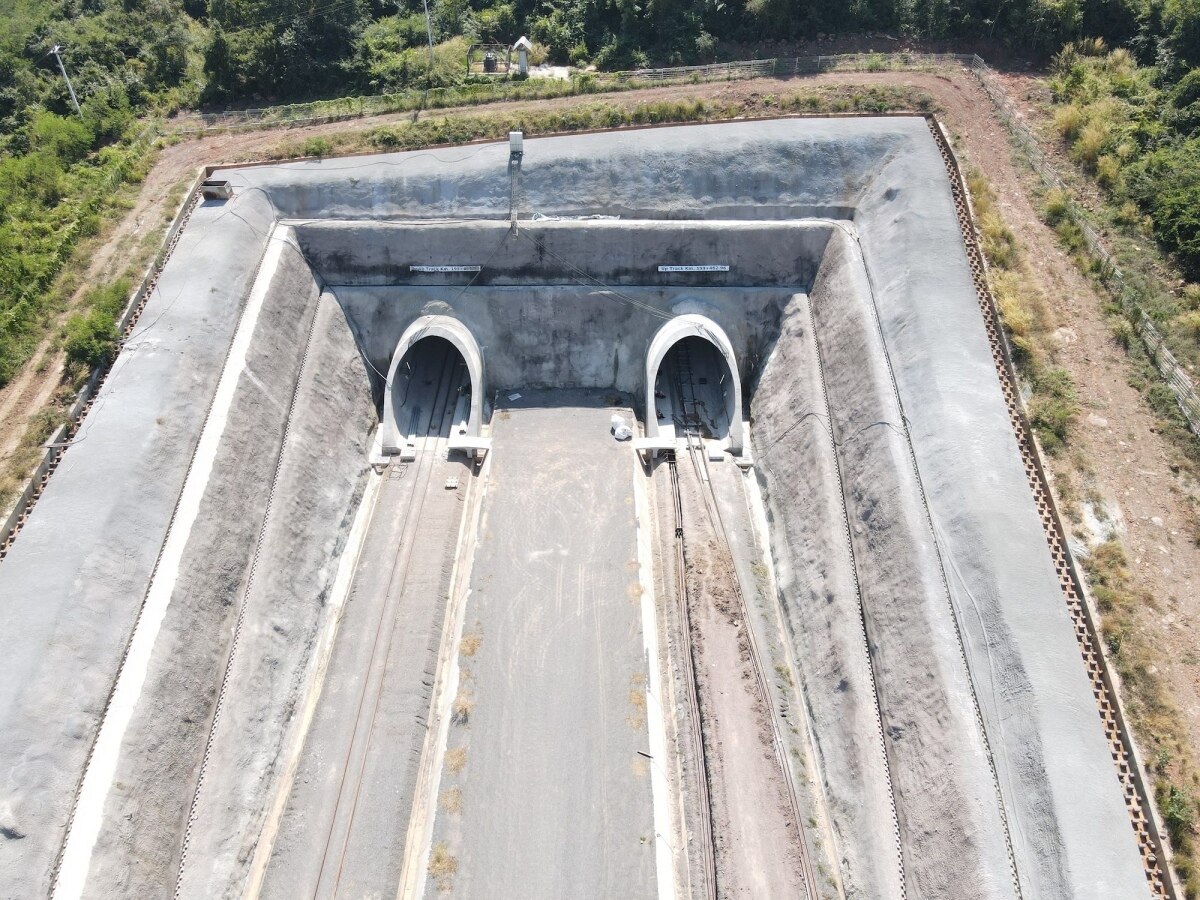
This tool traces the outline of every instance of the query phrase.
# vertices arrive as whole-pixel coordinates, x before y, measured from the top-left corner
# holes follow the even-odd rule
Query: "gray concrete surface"
[[[830,406],[830,428],[836,444],[878,691],[903,846],[906,881],[913,897],[1010,898],[1018,894],[1010,870],[1003,810],[993,783],[983,735],[976,722],[972,682],[960,654],[955,621],[943,583],[938,553],[925,520],[921,486],[911,466],[903,419],[894,399],[884,350],[877,330],[865,275],[856,265],[850,240],[840,235],[831,240],[824,269],[810,295]]]
[[[710,318],[726,331],[745,372],[753,372],[769,351],[782,308],[793,290],[784,288],[623,288],[621,293],[642,307],[595,287],[566,284],[556,286],[508,287],[474,287],[462,294],[461,288],[379,288],[339,287],[333,289],[364,340],[369,357],[382,371],[399,335],[416,316],[429,313],[452,315],[462,320],[479,341],[485,359],[489,401],[506,388],[528,386],[543,388],[566,386],[617,390],[642,397],[647,348],[667,316],[695,313]]]
[[[899,617],[930,608],[937,583],[915,596],[912,609],[890,602],[884,576],[909,591],[928,583],[935,555],[949,578],[948,619],[932,630],[923,679],[933,672],[946,709],[961,706],[968,683],[952,672],[947,624],[962,630],[969,672],[998,774],[1024,896],[1135,897],[1148,893],[1114,770],[1001,400],[952,207],[945,171],[925,122],[917,118],[745,122],[528,140],[522,167],[523,215],[619,215],[626,219],[741,220],[745,227],[637,229],[637,241],[576,221],[537,226],[570,266],[529,256],[536,245],[483,247],[520,284],[400,283],[394,271],[414,256],[370,243],[392,236],[433,259],[432,235],[471,241],[505,226],[480,225],[415,234],[384,219],[508,218],[507,148],[498,145],[221,171],[235,183],[235,200],[197,208],[130,343],[0,571],[0,647],[10,676],[0,685],[0,896],[46,892],[77,785],[187,470],[272,215],[371,220],[370,226],[299,225],[307,229],[316,282],[332,281],[343,315],[323,303],[330,338],[300,387],[304,399],[292,424],[303,452],[285,452],[279,495],[264,537],[262,571],[247,603],[246,642],[231,671],[229,713],[222,719],[192,840],[185,895],[234,893],[251,850],[292,704],[302,689],[322,599],[352,516],[383,379],[369,374],[362,355],[384,371],[398,336],[417,315],[442,312],[467,322],[484,350],[491,385],[637,390],[658,312],[698,312],[716,320],[727,333],[749,380],[774,349],[791,295],[807,288],[819,265],[829,290],[811,292],[814,307],[833,313],[854,274],[850,254],[790,241],[752,223],[849,216],[859,230],[883,339],[830,362],[830,386],[843,382],[831,413],[844,429],[862,423],[863,410],[842,405],[871,398],[889,425],[869,429],[844,448],[850,496],[861,520],[873,489],[896,544],[873,543],[869,528],[853,536],[882,566],[860,574],[872,614]],[[855,833],[850,803],[879,809],[879,761],[865,751],[874,738],[862,662],[851,660],[851,635],[834,634],[847,613],[845,555],[830,556],[828,570],[813,570],[822,550],[843,540],[788,505],[808,501],[786,466],[788,452],[830,471],[813,434],[765,464],[777,530],[776,562],[797,580],[783,589],[800,648],[802,612],[834,594],[827,614],[814,620],[837,645],[805,671],[810,685],[827,685],[842,665],[856,692],[854,720],[868,727],[860,751],[836,728],[817,736],[831,797],[843,804],[843,835]],[[233,548],[219,579],[189,578],[205,633],[172,680],[160,671],[135,721],[166,723],[153,709],[194,678],[198,695],[211,684],[211,673],[190,671],[224,642],[222,604],[245,547]],[[996,871],[995,822],[984,798],[978,808],[954,811],[967,846],[912,889],[961,897],[954,872],[971,867],[981,893],[1004,891]],[[948,755],[916,758],[908,773],[894,770],[898,790],[903,775],[917,794],[922,784],[981,798],[978,750],[960,710],[943,731],[960,746]],[[105,885],[159,884],[173,841],[116,826],[102,837]],[[640,276],[647,255],[741,254],[739,267],[761,262],[769,287],[750,281]],[[585,868],[611,864],[620,885],[649,889],[650,845],[587,858]],[[890,885],[892,863],[870,864],[882,838],[877,828],[843,854],[866,890]],[[183,770],[191,737],[169,746],[161,768],[147,755],[121,771],[164,784],[168,771]],[[508,464],[537,479],[559,462],[544,454],[512,446]],[[767,432],[783,435],[810,401],[762,408]],[[147,819],[168,831],[179,821],[169,799],[161,808],[157,791],[143,791]],[[812,394],[811,372],[766,381],[800,399]],[[109,816],[142,814],[137,790],[117,795]],[[946,848],[952,837],[923,831],[905,851],[924,859],[925,841]],[[464,865],[458,882],[464,892],[484,890],[480,868]],[[470,845],[471,859],[506,864],[497,844]],[[317,233],[368,260],[319,254]],[[858,766],[873,786],[857,792],[838,768]],[[896,440],[911,434],[921,491]],[[890,360],[905,419],[881,380]],[[119,871],[125,841],[146,857]],[[510,499],[517,503],[560,503],[572,493]],[[827,480],[805,482],[821,492],[814,502],[829,510]],[[905,558],[923,581],[899,584]],[[600,464],[605,452],[578,461],[580,473]],[[905,701],[902,679],[884,686]],[[487,784],[501,777],[500,763],[484,774]]]
[[[627,444],[618,444],[609,433],[613,409],[629,415],[625,400],[593,392],[530,392],[497,413],[493,421],[494,455],[465,618],[467,633],[479,635],[478,649],[460,660],[470,713],[449,728],[449,752],[462,751],[461,767],[450,755],[441,780],[441,803],[434,837],[457,861],[457,873],[446,882],[451,896],[490,898],[632,898],[655,896],[654,838],[649,767],[644,697],[645,683],[633,494],[634,463]],[[446,795],[457,788],[461,810],[447,811]],[[437,878],[430,877],[426,896],[439,897]]]
[[[917,141],[929,142],[926,151],[935,152],[923,118],[836,118],[732,123],[615,131],[611,133],[526,139],[521,180],[525,215],[616,215],[631,219],[793,219],[807,217],[849,217],[880,166],[894,154],[911,151]],[[268,190],[280,216],[298,218],[507,218],[509,209],[508,146],[504,143],[218,170],[215,176],[229,179],[237,191],[256,186]]]
[[[143,598],[246,295],[271,223],[269,205],[261,195],[249,194],[232,206],[205,203],[198,206],[129,341],[24,529],[0,568],[0,657],[5,658],[8,676],[0,681],[0,816],[16,837],[0,839],[0,897],[19,897],[46,894],[82,771]]]
[[[1012,832],[1025,896],[1143,897],[1149,894],[1141,863],[1127,829],[1127,816],[1107,742],[1099,726],[1097,709],[1010,426],[955,223],[950,188],[932,151],[904,154],[888,162],[862,199],[859,221],[868,270],[948,576],[1013,827]],[[929,185],[913,203],[911,185]]]
[[[240,379],[202,505],[189,537],[178,580],[162,627],[143,693],[154,701],[140,705],[127,731],[88,878],[87,896],[164,896],[173,889],[182,833],[187,817],[247,573],[267,503],[267,493],[287,422],[288,402],[299,371],[308,329],[320,293],[296,248],[285,248],[263,303],[244,373]]]
[[[266,812],[296,703],[304,688],[318,627],[326,610],[326,601],[364,484],[371,429],[377,418],[365,369],[339,306],[326,294],[316,310],[308,358],[298,381],[288,436],[278,462],[274,495],[263,529],[256,538],[254,577],[241,599],[238,647],[226,664],[226,700],[220,720],[214,724],[204,781],[196,795],[185,864],[178,885],[180,897],[239,897]]]
[[[902,892],[902,866],[897,847],[889,774],[857,588],[847,526],[843,524],[841,487],[833,449],[806,296],[796,295],[785,312],[780,337],[761,374],[753,399],[755,468],[765,487],[782,617],[794,650],[818,759],[816,767],[834,832],[834,852],[848,898],[898,897]]]

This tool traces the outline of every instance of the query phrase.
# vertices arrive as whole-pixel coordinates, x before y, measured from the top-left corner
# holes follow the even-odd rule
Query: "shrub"
[[[76,314],[70,316],[65,326],[63,345],[69,363],[89,369],[109,361],[116,347],[118,336],[116,325],[113,317],[99,310],[94,310],[86,315]]]
[[[1072,153],[1076,160],[1080,162],[1086,167],[1094,170],[1099,157],[1107,147],[1110,137],[1110,127],[1105,121],[1090,121],[1082,129],[1072,145]]]
[[[1176,317],[1174,321],[1175,325],[1181,330],[1186,337],[1194,341],[1200,340],[1200,310],[1192,310],[1183,313]]]
[[[119,339],[116,321],[127,300],[131,286],[129,279],[120,279],[112,284],[91,290],[84,298],[85,312],[77,313],[70,316],[64,328],[62,342],[69,364],[86,369],[90,369],[111,360]]]
[[[1079,135],[1086,121],[1085,115],[1082,108],[1076,104],[1072,103],[1056,109],[1054,113],[1054,123],[1057,130],[1062,137],[1069,142],[1073,142]]]
[[[994,211],[990,210],[986,215],[981,216],[980,227],[984,250],[991,264],[999,268],[1005,269],[1013,267],[1017,262],[1018,250],[1015,236]]]
[[[28,136],[29,144],[32,149],[47,152],[66,164],[76,162],[84,158],[92,147],[93,135],[86,125],[76,117],[66,118],[47,112],[38,112],[28,126]]]
[[[328,140],[322,137],[310,137],[303,143],[302,155],[312,157],[323,157],[329,154],[332,150],[332,146]]]
[[[1104,187],[1110,191],[1115,191],[1119,189],[1122,180],[1121,165],[1113,155],[1104,154],[1096,162],[1096,173],[1097,181]]]
[[[1065,190],[1058,188],[1053,188],[1046,194],[1043,211],[1044,218],[1049,225],[1056,226],[1060,223],[1071,218],[1071,203],[1069,195]]]
[[[568,56],[570,64],[577,66],[585,66],[589,60],[590,56],[586,43],[581,41],[570,49]]]
[[[1182,300],[1185,307],[1190,310],[1200,310],[1200,284],[1193,283],[1185,285],[1182,291]]]
[[[1057,453],[1065,446],[1070,426],[1079,413],[1077,392],[1069,373],[1061,368],[1052,368],[1039,373],[1033,378],[1034,395],[1030,407],[1030,421],[1045,449],[1051,453]]]
[[[1115,220],[1119,224],[1129,227],[1137,226],[1141,221],[1142,217],[1140,208],[1134,202],[1126,200],[1122,203],[1115,214]]]
[[[1122,315],[1109,316],[1108,323],[1114,342],[1123,349],[1127,351],[1133,345],[1135,337],[1135,331],[1131,322]]]

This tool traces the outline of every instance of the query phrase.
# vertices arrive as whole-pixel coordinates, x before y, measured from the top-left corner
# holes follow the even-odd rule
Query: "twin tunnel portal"
[[[392,357],[384,388],[380,449],[384,457],[410,458],[417,439],[443,419],[450,421],[447,447],[480,457],[491,445],[483,433],[488,386],[483,350],[467,326],[451,316],[429,315],[418,318],[405,330]],[[710,318],[696,314],[682,314],[665,319],[646,350],[642,398],[646,437],[634,441],[634,447],[651,452],[673,449],[677,440],[692,437],[713,441],[737,457],[744,453],[743,397],[741,376],[731,342],[723,329]]]

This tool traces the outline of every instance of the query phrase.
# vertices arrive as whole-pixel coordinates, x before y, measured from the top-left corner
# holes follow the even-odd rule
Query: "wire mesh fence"
[[[383,114],[510,100],[537,99],[674,84],[855,71],[926,71],[948,66],[970,65],[977,57],[961,54],[867,53],[767,59],[615,72],[582,72],[568,79],[534,78],[523,80],[501,80],[444,88],[414,90],[276,106],[180,116],[164,123],[165,132],[178,134],[194,134],[212,130],[301,125]]]

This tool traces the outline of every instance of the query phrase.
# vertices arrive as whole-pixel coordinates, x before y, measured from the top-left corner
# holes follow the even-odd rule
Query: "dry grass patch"
[[[469,724],[470,716],[473,710],[474,698],[469,689],[464,684],[460,689],[452,705],[452,723],[460,726]]]
[[[645,722],[647,705],[646,694],[646,676],[642,673],[636,673],[631,679],[628,697],[631,709],[626,719],[631,728],[640,729]]]
[[[457,815],[461,813],[462,805],[462,789],[456,786],[450,788],[442,793],[440,800],[440,804],[446,813]]]
[[[445,756],[445,767],[453,774],[459,774],[465,766],[467,759],[467,751],[465,747],[459,747],[448,750]]]
[[[481,633],[479,623],[477,623],[471,632],[463,635],[460,645],[460,654],[469,658],[475,656],[480,648],[482,643],[483,637]]]
[[[452,890],[454,877],[458,870],[458,861],[450,852],[445,842],[440,842],[432,847],[428,869],[429,874],[434,878],[439,891],[448,892]]]

